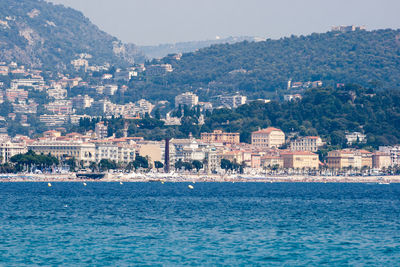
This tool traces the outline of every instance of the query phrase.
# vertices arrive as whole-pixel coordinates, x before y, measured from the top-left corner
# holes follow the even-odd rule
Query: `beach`
[[[227,175],[185,174],[171,173],[167,174],[161,173],[105,173],[103,178],[99,179],[81,178],[77,177],[75,173],[57,174],[27,174],[4,174],[0,176],[0,182],[261,182],[300,183],[376,183],[381,184],[400,183],[400,175],[394,175],[352,176],[320,176],[298,175]]]

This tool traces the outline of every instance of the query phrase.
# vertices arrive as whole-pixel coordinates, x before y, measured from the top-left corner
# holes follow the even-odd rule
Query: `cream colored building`
[[[284,164],[283,163],[283,158],[276,156],[270,156],[266,155],[266,156],[261,157],[261,165],[264,167],[268,167],[279,166],[279,168],[283,168]]]
[[[285,135],[283,131],[279,129],[271,127],[268,127],[270,128],[260,130],[252,133],[252,138],[251,136],[252,144],[253,146],[267,148],[277,148],[281,146],[285,143]]]
[[[103,159],[114,161],[118,163],[122,163],[127,164],[134,161],[135,159],[136,147],[132,145],[126,144],[99,143],[96,143],[96,152],[95,156],[96,158],[96,162],[100,162]]]
[[[373,168],[381,169],[390,167],[392,164],[391,157],[390,153],[378,152],[376,152],[372,154]]]
[[[2,141],[0,145],[0,159],[1,163],[4,163],[9,161],[11,157],[12,157],[19,154],[23,154],[27,152],[27,148],[25,144],[23,143],[14,143],[10,141]]]
[[[354,151],[346,150],[337,150],[333,151],[329,151],[327,157],[326,162],[328,167],[330,168],[337,169],[349,168],[349,167],[361,169],[362,165],[362,157],[360,153],[354,153]]]
[[[40,140],[28,145],[28,149],[33,151],[37,154],[50,154],[60,160],[67,158],[75,158],[79,162],[83,162],[83,164],[87,166],[92,162],[96,161],[95,153],[96,155],[96,149],[95,144],[78,141],[58,141],[44,140]]]
[[[319,160],[318,155],[311,152],[305,151],[296,151],[292,152],[282,153],[281,156],[283,160],[283,167],[289,169],[319,169]]]
[[[317,152],[319,148],[319,147],[323,146],[323,143],[321,138],[317,136],[307,136],[305,137],[300,137],[290,143],[290,150],[293,151],[306,151]]]
[[[161,161],[159,162],[165,163],[165,142],[147,141],[143,141],[138,143],[138,151],[140,156],[147,157],[149,161],[149,163],[153,165],[154,167],[154,162],[157,161]],[[175,162],[175,150],[174,146],[170,144],[170,152],[169,150],[170,158],[170,167],[171,165],[172,167]]]
[[[215,142],[220,143],[240,144],[240,133],[227,133],[220,130],[215,130],[211,133],[201,133],[201,140],[202,142],[211,143]]]
[[[188,106],[190,108],[197,105],[199,100],[198,96],[190,92],[186,92],[175,97],[175,105],[176,109],[180,105],[184,106]]]

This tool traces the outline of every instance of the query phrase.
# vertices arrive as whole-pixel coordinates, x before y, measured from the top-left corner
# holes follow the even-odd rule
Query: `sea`
[[[0,266],[180,266],[349,266],[400,266],[400,185],[362,184],[274,183],[111,183],[99,182],[51,183],[51,187],[46,183],[0,183]]]

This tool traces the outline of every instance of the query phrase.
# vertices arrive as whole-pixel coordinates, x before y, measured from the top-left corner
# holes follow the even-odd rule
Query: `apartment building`
[[[326,161],[328,167],[331,168],[335,169],[352,168],[356,168],[361,169],[362,167],[362,157],[360,153],[355,153],[354,151],[348,150],[337,150],[333,151],[329,151],[327,156]]]
[[[291,141],[290,146],[290,150],[293,151],[309,151],[314,152],[318,151],[319,147],[323,146],[324,144],[321,138],[317,136],[307,136],[305,137],[300,137],[295,140]]]
[[[372,158],[372,162],[373,168],[380,169],[387,168],[391,166],[392,164],[391,156],[390,153],[381,152],[377,151],[378,152],[373,153]]]
[[[186,106],[190,108],[197,105],[199,100],[198,96],[190,92],[186,92],[175,97],[175,106],[176,108],[180,106]]]
[[[72,105],[72,101],[70,100],[56,100],[58,101],[51,102],[45,105],[45,108],[50,111],[56,114],[72,114],[75,112]]]
[[[252,132],[251,141],[253,146],[257,147],[268,148],[277,148],[281,146],[285,143],[285,135],[283,131],[279,129],[271,127],[264,129],[254,132]]]
[[[220,130],[215,130],[211,133],[201,133],[201,140],[202,142],[211,143],[220,143],[239,144],[240,142],[240,133],[230,133],[224,132]]]
[[[28,149],[33,151],[38,154],[50,154],[60,160],[68,158],[75,158],[78,162],[82,162],[86,167],[92,162],[96,162],[96,149],[95,144],[91,143],[87,143],[79,140],[67,140],[63,141],[49,140],[39,140],[29,145],[28,144]]]
[[[379,152],[382,152],[387,153],[390,155],[391,159],[391,164],[392,166],[399,165],[400,167],[400,145],[395,145],[397,146],[380,146],[379,148]]]
[[[237,95],[229,96],[220,96],[219,99],[221,103],[224,107],[231,108],[235,108],[241,105],[242,105],[246,104],[247,100],[247,97],[242,95],[236,94]]]
[[[14,143],[9,140],[7,141],[2,141],[0,144],[0,161],[2,164],[7,162],[14,156],[19,154],[23,154],[27,152],[27,148],[25,144],[21,143]]]
[[[308,151],[292,151],[294,152],[289,152],[281,153],[281,156],[283,160],[283,167],[289,169],[319,169],[319,160],[318,155]]]

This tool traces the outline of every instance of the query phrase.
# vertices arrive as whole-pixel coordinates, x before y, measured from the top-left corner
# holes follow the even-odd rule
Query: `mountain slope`
[[[19,63],[35,67],[54,68],[63,69],[69,64],[71,60],[75,59],[77,54],[84,53],[92,55],[91,63],[100,64],[107,62],[114,64],[124,63],[133,61],[133,56],[126,52],[126,47],[116,38],[102,31],[88,20],[82,13],[73,9],[39,0],[1,0],[0,5],[0,61],[15,61]]]
[[[260,38],[243,36],[244,37],[230,37],[222,39],[209,40],[201,41],[195,41],[183,42],[167,44],[162,44],[155,46],[138,46],[144,52],[147,57],[151,59],[156,58],[161,58],[174,53],[185,53],[192,52],[199,49],[211,46],[211,45],[228,43],[231,44],[239,42],[248,41],[257,41],[261,40]]]
[[[216,45],[183,55],[180,60],[175,60],[170,57],[165,58],[161,61],[173,64],[174,72],[164,77],[165,81],[156,80],[144,86],[148,88],[158,88],[168,94],[172,95],[186,90],[195,91],[201,96],[208,97],[218,94],[240,91],[254,98],[263,97],[270,97],[277,90],[285,90],[289,79],[302,82],[320,80],[326,85],[335,86],[336,83],[355,83],[376,88],[400,88],[400,31],[387,29],[374,31],[358,31],[346,33],[330,32],[305,36],[284,38],[277,40],[267,40],[263,42],[244,42],[233,44]],[[147,92],[149,96],[153,92]],[[136,91],[141,91],[138,87]]]

